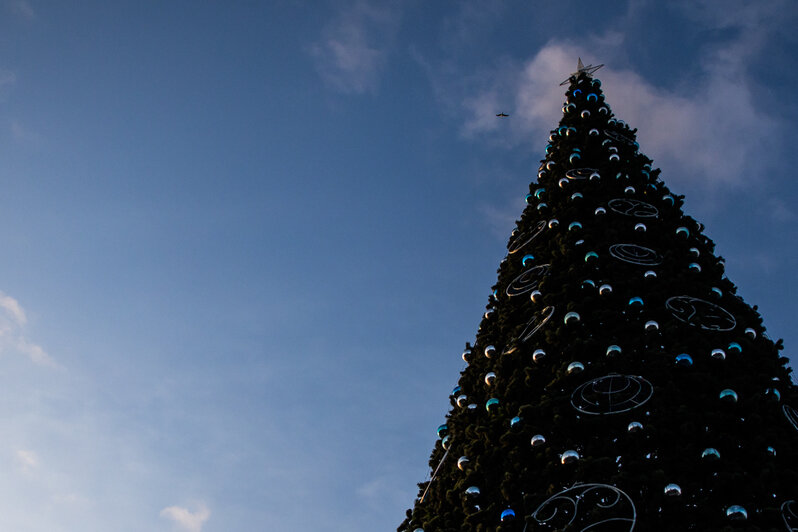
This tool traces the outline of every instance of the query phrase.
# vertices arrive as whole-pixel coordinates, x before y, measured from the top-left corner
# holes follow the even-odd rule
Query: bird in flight
[[[502,118],[509,117],[509,115],[502,112],[498,114],[496,114],[496,117]]]

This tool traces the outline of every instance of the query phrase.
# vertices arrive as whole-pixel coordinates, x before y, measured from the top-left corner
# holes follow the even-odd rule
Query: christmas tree
[[[635,130],[614,117],[593,74],[597,67],[584,67],[580,59],[578,71],[569,77],[562,119],[550,137],[536,182],[531,184],[526,207],[509,240],[508,249],[473,345],[467,343],[463,358],[467,364],[450,396],[452,408],[441,427],[430,460],[430,480],[419,485],[419,494],[399,532],[475,531],[794,531],[798,525],[798,399],[779,342],[769,340],[757,310],[740,299],[702,225],[682,212],[683,197],[671,192],[659,178],[659,171],[639,150]]]

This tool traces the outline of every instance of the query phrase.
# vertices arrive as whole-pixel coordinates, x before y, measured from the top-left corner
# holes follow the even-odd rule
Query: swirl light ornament
[[[610,255],[619,260],[632,264],[646,266],[652,266],[661,265],[663,258],[655,251],[646,247],[628,243],[613,244],[609,249]]]
[[[546,224],[544,221],[540,221],[531,231],[518,233],[512,240],[508,246],[508,253],[513,254],[519,251],[540,235],[545,228]]]
[[[782,406],[782,410],[789,423],[798,431],[798,410],[786,404]]]
[[[576,532],[597,532],[601,531],[630,532],[634,530],[637,518],[636,509],[632,500],[626,493],[610,484],[578,484],[562,491],[543,502],[531,516],[535,524],[534,531],[543,530],[555,531],[564,530]]]
[[[781,512],[786,528],[790,532],[798,532],[798,503],[794,500],[785,501],[781,506]]]
[[[616,414],[632,410],[646,403],[653,394],[653,386],[649,381],[640,376],[611,374],[584,383],[575,389],[571,396],[571,404],[574,409],[588,415]]]
[[[550,264],[545,264],[533,267],[523,272],[510,282],[505,291],[507,297],[512,297],[524,294],[538,288],[541,282],[549,274]]]
[[[527,323],[524,329],[519,337],[522,342],[525,342],[534,336],[551,318],[555,309],[553,306],[549,306],[533,316]]]
[[[733,315],[720,306],[705,300],[685,295],[670,297],[666,302],[666,307],[673,315],[677,319],[692,326],[706,330],[723,332],[733,330],[736,326],[736,321]]]

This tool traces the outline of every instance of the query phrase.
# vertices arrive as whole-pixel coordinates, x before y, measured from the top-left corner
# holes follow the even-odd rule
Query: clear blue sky
[[[705,224],[743,297],[759,307],[772,338],[785,338],[787,356],[798,350],[798,186],[796,182],[798,9],[794,1],[464,2],[460,1],[82,2],[0,0],[0,529],[17,532],[260,531],[374,531],[395,529],[428,473],[427,459],[460,369],[462,346],[473,339],[505,245],[564,99],[559,83],[575,69],[577,58],[608,65],[597,73],[614,112],[639,130],[641,149],[663,169],[663,178],[675,192],[687,195],[686,212]]]

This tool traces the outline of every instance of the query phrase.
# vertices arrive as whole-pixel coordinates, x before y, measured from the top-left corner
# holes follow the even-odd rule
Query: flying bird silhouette
[[[503,118],[508,117],[509,115],[502,112],[503,113],[496,114],[496,117]]]

